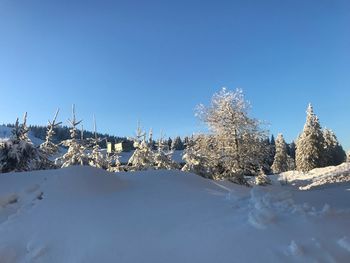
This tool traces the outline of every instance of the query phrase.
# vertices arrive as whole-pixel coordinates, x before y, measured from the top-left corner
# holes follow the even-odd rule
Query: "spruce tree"
[[[1,140],[0,143],[0,172],[23,171],[27,171],[39,169],[41,164],[41,157],[38,149],[34,145],[29,138],[28,135],[29,130],[26,123],[27,119],[27,113],[25,113],[23,119],[23,123],[19,125],[18,117],[12,131],[12,135],[9,139]]]
[[[46,137],[44,142],[40,145],[40,149],[43,154],[47,156],[47,158],[57,153],[59,148],[58,149],[58,145],[52,142],[52,139],[55,134],[54,128],[55,130],[61,123],[62,122],[56,123],[56,121],[59,111],[59,109],[57,109],[52,122],[49,119],[48,123]]]
[[[154,154],[154,160],[155,168],[158,169],[166,169],[168,170],[175,169],[177,165],[176,164],[172,159],[172,157],[173,151],[169,150],[169,147],[167,143],[161,138],[158,141],[157,146],[157,150]]]
[[[329,166],[338,165],[345,161],[346,157],[346,154],[342,147],[339,143],[336,136],[333,131],[330,130],[326,128],[323,130],[325,152],[324,157],[324,164],[325,166]]]
[[[324,140],[323,135],[319,121],[318,117],[314,113],[313,108],[311,104],[309,104],[306,113],[307,113],[306,122],[304,128],[297,141],[296,146],[296,168],[300,171],[307,172],[315,168],[324,166]]]
[[[154,154],[149,144],[147,143],[146,138],[146,132],[143,132],[139,124],[138,123],[138,127],[136,132],[136,136],[134,139],[134,144],[135,150],[133,154],[128,161],[128,170],[132,171],[145,170],[153,168],[154,164]]]
[[[278,134],[275,144],[276,146],[276,152],[274,157],[274,161],[271,168],[272,168],[273,173],[275,173],[275,174],[287,171],[288,167],[287,162],[287,148],[282,134]]]
[[[99,144],[99,142],[102,140],[97,136],[96,125],[96,121],[95,116],[93,116],[94,128],[94,136],[91,140],[93,147],[92,152],[88,155],[89,161],[89,165],[95,167],[99,168],[106,169],[108,168],[108,164],[107,160],[103,154],[102,155],[101,150]]]
[[[55,160],[56,165],[58,165],[62,167],[67,167],[73,165],[87,165],[88,163],[88,157],[85,151],[86,151],[86,147],[83,140],[77,138],[78,134],[78,130],[77,126],[82,122],[82,120],[78,121],[76,120],[75,109],[75,105],[73,105],[72,108],[72,119],[67,120],[71,126],[70,131],[70,139],[69,139],[62,141],[62,144],[67,147],[68,147],[68,152],[61,157],[60,157]]]

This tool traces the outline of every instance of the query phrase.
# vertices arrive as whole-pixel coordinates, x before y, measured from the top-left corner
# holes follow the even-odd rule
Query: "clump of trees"
[[[303,131],[299,136],[297,140],[296,147],[296,168],[300,171],[307,172],[315,168],[328,166],[333,165],[338,165],[346,160],[346,156],[345,152],[340,145],[335,135],[331,130],[327,129],[322,130],[320,123],[318,118],[314,112],[311,104],[309,104],[306,113],[307,113],[306,120]]]
[[[0,140],[0,171],[2,173],[15,171],[15,172],[35,170],[42,169],[50,169],[55,167],[53,161],[50,160],[50,158],[55,152],[56,146],[50,141],[50,137],[52,134],[50,127],[48,130],[47,139],[40,147],[36,147],[29,138],[28,134],[29,130],[27,126],[27,113],[24,114],[22,125],[20,124],[18,118],[13,128],[11,137],[7,139]]]
[[[224,88],[218,92],[214,94],[209,105],[199,104],[196,109],[196,116],[208,127],[208,132],[193,135],[182,139],[178,136],[172,139],[164,139],[162,135],[158,141],[153,140],[152,129],[148,135],[138,126],[135,137],[127,140],[135,150],[127,163],[123,165],[119,160],[119,152],[106,153],[101,145],[104,140],[97,131],[95,117],[94,121],[94,131],[85,139],[83,129],[79,130],[78,126],[82,121],[76,118],[74,104],[72,108],[72,117],[68,121],[70,125],[69,132],[69,137],[62,141],[57,140],[56,134],[62,126],[57,121],[58,109],[55,114],[53,120],[48,122],[44,142],[37,148],[28,137],[27,114],[25,114],[21,125],[17,119],[10,138],[0,140],[0,172],[23,171],[42,169],[49,169],[74,165],[88,165],[114,172],[125,171],[135,171],[153,169],[180,169],[180,165],[173,161],[172,157],[174,150],[184,150],[183,159],[185,163],[181,170],[195,173],[204,177],[212,179],[220,179],[225,178],[235,183],[248,185],[245,176],[255,176],[255,183],[259,185],[266,185],[270,183],[267,173],[280,173],[296,169],[300,171],[307,172],[315,168],[339,164],[346,160],[346,154],[339,143],[335,134],[329,129],[322,129],[318,118],[314,112],[311,104],[307,107],[306,121],[303,129],[296,142],[286,143],[282,134],[278,134],[276,141],[273,135],[269,139],[267,130],[263,128],[262,122],[249,116],[250,105],[244,98],[242,90],[231,91]],[[67,152],[55,159],[59,152],[59,145],[66,147]]]

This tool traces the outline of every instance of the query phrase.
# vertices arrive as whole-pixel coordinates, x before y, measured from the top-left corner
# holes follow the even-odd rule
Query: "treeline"
[[[97,133],[97,136],[103,139],[98,143],[101,148],[107,148],[107,142],[116,143],[124,142],[123,147],[124,147],[123,151],[128,151],[135,150],[135,147],[133,145],[133,141],[125,137],[121,137],[108,134],[104,133]],[[185,146],[189,139],[185,136],[183,140],[179,135],[174,138],[169,137],[168,139],[164,139],[164,142],[173,150],[183,150],[187,147]],[[55,135],[53,135],[52,141],[58,144],[59,143],[70,138],[70,127],[66,126],[59,126],[54,129]],[[42,140],[45,140],[46,135],[47,131],[47,126],[33,125],[29,125],[28,127],[33,136]],[[89,139],[95,137],[94,132],[85,130],[83,132],[83,138]],[[7,127],[14,128],[15,124],[6,124]],[[80,129],[79,133],[80,137],[82,132]],[[153,144],[156,145],[156,141],[153,140]]]

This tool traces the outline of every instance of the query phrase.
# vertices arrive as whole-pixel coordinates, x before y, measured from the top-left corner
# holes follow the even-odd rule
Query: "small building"
[[[118,152],[128,151],[128,146],[126,142],[121,142],[119,143],[115,143],[114,145],[114,149],[117,153]]]
[[[107,142],[107,153],[112,153],[113,151],[112,147],[112,143],[111,142]]]

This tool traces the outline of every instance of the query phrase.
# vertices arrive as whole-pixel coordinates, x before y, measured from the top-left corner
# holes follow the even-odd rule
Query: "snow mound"
[[[283,182],[287,182],[292,184],[298,186],[300,190],[308,190],[312,188],[333,184],[337,183],[350,182],[350,162],[346,162],[339,165],[313,169],[307,173],[296,171],[290,171],[282,173],[278,176],[279,181],[283,183]]]

